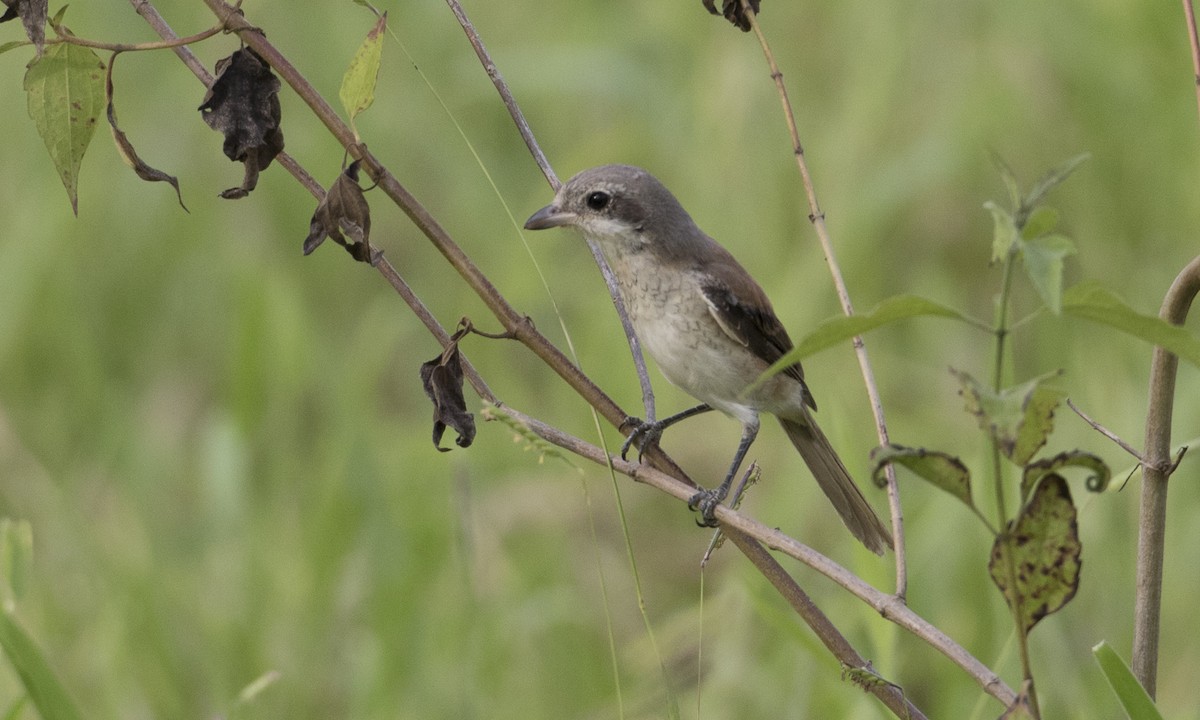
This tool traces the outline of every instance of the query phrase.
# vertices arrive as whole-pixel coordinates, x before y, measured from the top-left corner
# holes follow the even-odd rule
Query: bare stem
[[[1187,26],[1193,69],[1193,78],[1197,96],[1198,110],[1200,110],[1200,39],[1197,32],[1197,27],[1192,0],[1183,0],[1183,4]]]
[[[1165,545],[1166,504],[1168,479],[1174,467],[1171,456],[1170,437],[1178,357],[1157,346],[1153,352],[1145,441],[1137,562],[1132,661],[1132,671],[1151,697],[1155,697],[1161,615],[1162,580]],[[1196,257],[1181,271],[1166,294],[1160,313],[1161,318],[1173,324],[1183,325],[1194,297],[1200,292],[1200,257]]]
[[[537,142],[524,115],[511,91],[458,0],[446,0],[460,24],[485,71],[493,83],[528,149],[554,191],[558,190],[561,184]],[[656,418],[655,397],[638,337],[635,333],[614,275],[597,244],[585,237],[585,241],[603,277],[627,339],[641,388],[646,419],[652,423]]]
[[[726,534],[732,538],[736,533],[753,539],[767,548],[787,555],[828,578],[874,609],[884,618],[898,625],[940,652],[977,682],[982,689],[1007,707],[1016,699],[1015,693],[999,676],[939,629],[920,616],[895,596],[878,590],[838,563],[778,530],[767,526],[725,505],[719,505],[714,513]],[[600,448],[505,405],[500,409],[522,423],[538,436],[579,456],[604,466],[611,465],[614,470],[686,502],[694,493],[694,488],[656,469],[608,455]]]
[[[810,208],[809,218],[815,229],[843,311],[848,317],[854,314],[847,286],[839,266],[823,213],[816,197],[815,188],[807,163],[783,77],[768,43],[747,0],[740,0],[745,14],[765,56],[781,102],[795,157]],[[893,533],[896,574],[896,596],[903,601],[907,593],[907,573],[906,550],[902,508],[894,466],[889,464],[886,468],[887,488]],[[863,338],[857,335],[852,342],[860,367],[875,422],[878,442],[884,447],[890,443],[881,397]]]

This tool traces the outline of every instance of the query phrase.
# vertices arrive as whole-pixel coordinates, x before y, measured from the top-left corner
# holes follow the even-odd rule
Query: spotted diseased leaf
[[[1078,534],[1075,509],[1067,482],[1062,476],[1052,473],[1041,480],[1028,503],[1024,506],[1016,519],[995,539],[989,564],[989,573],[1010,606],[1018,608],[1022,624],[1021,631],[1027,633],[1042,618],[1062,608],[1076,593],[1079,582],[1081,545]]]
[[[48,0],[0,0],[6,6],[6,10],[0,17],[1,23],[20,17],[27,36],[36,48],[38,58],[43,54],[45,38],[45,27],[48,17]]]
[[[892,444],[872,449],[871,458],[873,465],[872,478],[879,487],[884,487],[886,483],[885,469],[888,464],[897,464],[906,468],[937,487],[957,498],[969,507],[974,508],[970,479],[970,472],[960,459],[943,452]]]
[[[251,48],[242,48],[216,63],[216,79],[199,107],[206,124],[225,135],[223,151],[231,160],[244,163],[245,173],[242,185],[222,192],[221,197],[232,199],[245,197],[255,188],[260,170],[265,170],[284,147],[284,139],[280,128],[281,110],[278,95],[281,83],[265,62]]]
[[[27,94],[28,111],[49,152],[67,192],[74,212],[78,211],[77,179],[82,160],[89,145],[104,104],[104,64],[93,51],[85,47],[68,43],[59,43],[51,46],[44,53],[29,64],[24,79],[24,88]]]
[[[464,449],[472,444],[476,432],[473,415],[467,411],[463,391],[464,376],[458,342],[469,330],[469,325],[464,324],[451,338],[450,342],[439,356],[421,365],[420,374],[425,392],[434,405],[433,428],[432,436],[435,447],[443,453],[450,450],[440,446],[441,439],[448,426],[458,433],[455,443]]]
[[[724,16],[727,20],[743,31],[748,32],[751,28],[750,20],[745,13],[741,0],[722,0],[722,5],[720,9],[716,8],[715,0],[703,0],[703,5],[711,14]],[[754,15],[758,15],[761,0],[749,0],[748,4]]]
[[[966,401],[966,410],[975,416],[980,427],[994,437],[1004,455],[1016,465],[1023,467],[1044,444],[1053,427],[1053,415],[1065,394],[1062,390],[1049,386],[1047,382],[1061,375],[1061,371],[1051,372],[997,393],[984,386],[968,373],[951,369],[951,373],[959,379],[961,386],[960,393]]]
[[[355,161],[341,173],[331,186],[315,211],[310,223],[310,231],[303,245],[304,255],[311,254],[328,236],[346,249],[356,260],[374,265],[382,254],[369,244],[371,219],[370,209],[363,192],[357,182],[359,162]]]
[[[135,173],[139,178],[151,182],[160,181],[169,183],[176,191],[179,203],[184,210],[188,211],[182,200],[179,184],[175,177],[154,168],[145,163],[140,157],[126,135],[119,127],[115,111],[112,72],[115,64],[116,52],[110,60],[106,77],[105,89],[107,102],[107,118],[118,152],[124,161]]]
[[[1107,487],[1111,478],[1111,470],[1103,460],[1097,456],[1080,450],[1061,452],[1050,458],[1043,459],[1026,465],[1021,484],[1021,493],[1022,499],[1028,498],[1029,493],[1043,477],[1067,467],[1077,467],[1092,471],[1086,481],[1085,487],[1092,492],[1103,492]]]

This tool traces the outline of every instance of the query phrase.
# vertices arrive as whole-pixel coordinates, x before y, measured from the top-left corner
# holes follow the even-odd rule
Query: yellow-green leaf
[[[974,508],[970,480],[970,472],[960,459],[943,452],[924,449],[907,447],[895,444],[878,447],[871,452],[871,459],[873,466],[872,479],[880,487],[887,485],[884,470],[888,464],[898,464],[908,469],[923,479],[955,497],[968,506]]]
[[[374,93],[381,61],[383,36],[386,28],[387,13],[381,15],[360,46],[345,73],[339,92],[340,99],[352,124],[355,117],[370,107],[374,100]]]
[[[70,199],[73,211],[77,214],[77,179],[82,159],[93,135],[99,117],[104,108],[104,64],[91,49],[67,43],[57,43],[47,48],[44,54],[29,64],[24,81],[29,113],[51,156]]]

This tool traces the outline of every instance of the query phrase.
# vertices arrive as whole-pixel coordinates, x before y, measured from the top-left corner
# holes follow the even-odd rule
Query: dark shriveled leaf
[[[469,326],[463,326],[453,335],[449,344],[441,355],[421,365],[420,374],[425,392],[434,405],[434,421],[432,437],[436,448],[442,452],[447,452],[450,448],[441,448],[440,442],[446,428],[450,427],[458,433],[455,443],[464,449],[472,444],[476,432],[473,415],[467,411],[463,391],[464,377],[458,345],[459,339],[469,331]]]
[[[715,5],[715,0],[702,0],[704,6],[711,14],[722,15],[730,22],[743,31],[748,32],[751,28],[750,21],[745,12],[741,0],[722,0],[722,7],[718,10]],[[757,16],[760,6],[760,0],[749,0],[748,4],[752,12]]]
[[[179,203],[185,212],[189,212],[183,202],[177,178],[154,168],[145,163],[140,157],[124,132],[119,128],[113,98],[112,68],[115,63],[116,52],[109,61],[106,79],[107,117],[115,144],[120,155],[125,163],[132,169],[139,178],[151,182],[159,181],[169,183],[176,191]]]
[[[242,48],[216,63],[216,79],[199,107],[206,124],[225,135],[223,151],[232,160],[244,163],[245,173],[242,185],[222,192],[221,197],[232,199],[244,197],[256,187],[259,172],[266,169],[285,145],[280,126],[281,111],[278,93],[280,82],[265,62],[251,48]]]
[[[335,180],[318,206],[311,220],[309,233],[303,245],[303,251],[306,256],[314,251],[328,236],[347,250],[356,260],[374,265],[382,254],[370,245],[369,238],[371,221],[370,209],[363,192],[357,182],[359,162],[355,161]]]
[[[1076,512],[1067,482],[1062,476],[1051,473],[1039,482],[1030,502],[1023,507],[1016,520],[996,537],[989,564],[989,573],[1010,606],[1019,608],[1023,626],[1020,631],[1026,633],[1042,618],[1060,609],[1073,598],[1078,588],[1081,563],[1081,548],[1076,520]]]

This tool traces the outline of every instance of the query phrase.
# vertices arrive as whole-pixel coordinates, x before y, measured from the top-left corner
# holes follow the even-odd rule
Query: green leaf
[[[1044,478],[1018,516],[995,540],[989,564],[989,573],[1010,606],[1018,608],[1022,624],[1020,631],[1027,633],[1044,617],[1062,608],[1077,592],[1079,581],[1081,545],[1078,536],[1075,510],[1066,480],[1055,473]]]
[[[50,667],[45,657],[8,610],[0,610],[0,645],[19,677],[27,694],[43,720],[79,720],[80,716],[71,698]]]
[[[753,387],[787,367],[816,353],[874,329],[904,319],[921,316],[944,317],[982,326],[982,324],[945,305],[913,295],[900,295],[886,299],[866,313],[849,316],[842,315],[827,319],[800,340],[796,347],[787,353],[757,379]]]
[[[1043,459],[1026,465],[1021,484],[1021,497],[1025,499],[1038,481],[1047,475],[1067,467],[1079,467],[1092,471],[1086,482],[1086,488],[1093,492],[1103,492],[1107,487],[1112,475],[1111,470],[1104,461],[1097,456],[1080,450],[1061,452],[1050,458]]]
[[[383,46],[383,37],[387,21],[386,11],[379,18],[376,24],[369,32],[357,51],[345,73],[339,92],[340,99],[347,113],[352,125],[355,118],[373,104]]]
[[[11,41],[0,44],[0,55],[12,49],[29,45],[29,42],[25,41]]]
[[[981,384],[968,373],[951,369],[961,384],[960,394],[965,398],[967,411],[975,416],[981,429],[993,436],[1005,457],[1022,467],[1044,444],[1053,427],[1053,413],[1065,395],[1060,389],[1046,386],[1046,382],[1061,375],[1061,370],[1045,374],[1020,385],[1005,389],[997,394]]]
[[[1119,297],[1092,281],[1087,281],[1068,288],[1063,297],[1063,309],[1067,314],[1103,324],[1163,348],[1200,368],[1200,340],[1182,327],[1173,325],[1155,316],[1141,314],[1131,308]]]
[[[1038,207],[1048,194],[1052,190],[1062,183],[1081,165],[1090,158],[1090,153],[1083,153],[1068,160],[1059,166],[1048,171],[1033,187],[1022,202],[1023,214],[1028,214]]]
[[[1025,240],[1032,240],[1053,231],[1058,222],[1058,212],[1051,207],[1041,206],[1033,211],[1021,229],[1021,237]]]
[[[1076,252],[1073,243],[1063,235],[1051,234],[1035,238],[1022,244],[1021,252],[1027,276],[1044,303],[1056,315],[1060,315],[1062,311],[1063,277],[1064,258]]]
[[[1061,375],[1061,371],[1056,371],[1034,379],[1022,385],[1005,390],[1002,394],[1008,402],[1019,402],[1021,416],[1013,436],[1012,447],[1006,454],[1016,465],[1025,466],[1037,451],[1044,445],[1049,435],[1053,430],[1053,414],[1066,394],[1061,389],[1047,386],[1044,383]]]
[[[7,588],[5,599],[15,601],[23,596],[32,560],[33,548],[32,528],[27,520],[0,519],[0,580]]]
[[[77,182],[80,165],[104,106],[104,65],[91,49],[67,43],[51,45],[42,56],[29,64],[24,81],[29,113],[50,154],[68,194],[74,213],[78,213]]]
[[[1003,260],[1007,257],[1018,237],[1018,229],[1012,214],[991,201],[986,201],[983,206],[992,213],[994,225],[991,262],[998,262]]]
[[[1163,717],[1148,694],[1135,677],[1124,661],[1104,640],[1092,648],[1093,654],[1109,685],[1113,690],[1130,720],[1163,720]]]
[[[872,478],[879,487],[886,486],[885,467],[890,464],[899,464],[935,486],[958,499],[969,507],[974,508],[970,480],[970,472],[960,459],[945,453],[921,448],[912,448],[894,444],[874,448],[871,453],[871,461],[873,465]]]

